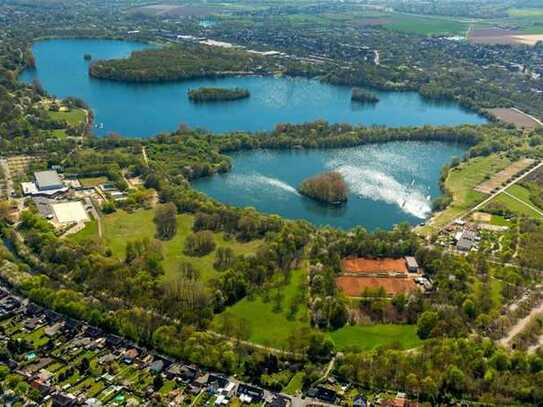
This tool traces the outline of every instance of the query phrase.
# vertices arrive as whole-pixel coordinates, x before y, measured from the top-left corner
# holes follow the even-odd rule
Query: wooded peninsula
[[[267,60],[259,56],[237,49],[206,46],[195,43],[179,44],[133,52],[128,58],[123,59],[103,60],[97,61],[89,67],[89,75],[95,78],[129,82],[161,82],[225,76],[239,74],[262,73],[267,71],[266,66]]]

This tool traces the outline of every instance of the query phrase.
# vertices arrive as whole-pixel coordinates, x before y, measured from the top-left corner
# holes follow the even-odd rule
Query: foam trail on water
[[[403,211],[421,219],[426,218],[431,211],[430,201],[425,194],[414,186],[407,186],[400,183],[393,177],[382,172],[374,170],[359,168],[349,165],[342,165],[336,169],[342,174],[352,193],[368,199],[385,202],[398,205]]]
[[[256,188],[270,187],[294,194],[299,195],[298,191],[293,187],[287,183],[278,179],[265,176],[257,173],[258,174],[237,175],[229,178],[235,183],[251,189]]]
[[[259,183],[266,184],[276,188],[281,189],[285,191],[299,195],[298,191],[293,187],[285,182],[280,180],[276,178],[273,178],[261,175],[255,175],[255,177]]]

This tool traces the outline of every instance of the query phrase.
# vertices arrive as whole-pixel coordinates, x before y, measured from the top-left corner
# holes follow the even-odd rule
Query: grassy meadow
[[[103,238],[115,257],[124,258],[127,242],[145,238],[153,239],[155,235],[155,226],[153,222],[154,210],[139,210],[133,213],[128,213],[119,209],[119,211],[102,217]],[[200,273],[204,281],[216,275],[213,265],[216,249],[208,255],[201,257],[194,257],[188,256],[183,253],[184,244],[187,236],[192,233],[193,215],[183,214],[177,216],[177,232],[173,239],[162,242],[163,264],[165,272],[165,278],[172,278],[177,273],[180,262],[190,262]],[[238,254],[248,254],[256,251],[261,242],[257,240],[246,243],[240,243],[234,240],[226,241],[222,233],[215,233],[214,238],[217,247],[230,247]],[[97,236],[97,226],[91,224],[73,237],[79,239]]]

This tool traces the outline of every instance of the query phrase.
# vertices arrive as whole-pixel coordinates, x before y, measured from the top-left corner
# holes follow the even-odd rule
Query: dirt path
[[[539,305],[533,308],[527,316],[521,319],[514,325],[511,328],[506,336],[498,341],[498,344],[502,346],[509,347],[512,340],[518,334],[523,331],[532,318],[538,314],[543,313],[543,300]]]
[[[142,146],[142,151],[143,159],[146,165],[149,166],[149,162],[145,147],[146,146]]]
[[[503,193],[508,196],[522,204],[529,208],[543,217],[543,212],[526,202],[515,196],[506,191],[503,192]]]

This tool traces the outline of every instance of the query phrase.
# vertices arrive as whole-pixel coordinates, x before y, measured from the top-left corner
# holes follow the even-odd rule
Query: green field
[[[75,109],[68,111],[64,112],[60,111],[56,112],[52,111],[47,112],[52,119],[57,120],[65,121],[71,126],[76,126],[81,123],[85,122],[86,118],[86,112],[81,109]]]
[[[541,218],[541,215],[531,208],[528,204],[536,208],[538,207],[530,200],[530,194],[529,190],[524,187],[520,185],[516,184],[505,190],[510,194],[524,202],[526,202],[528,205],[523,204],[523,203],[503,193],[497,196],[492,202],[499,203],[503,205],[512,212],[517,215],[537,218]]]
[[[472,189],[485,180],[508,166],[511,162],[508,158],[496,155],[491,155],[486,157],[478,157],[470,160],[451,170],[449,173],[445,183],[447,188],[451,193],[453,197],[453,202],[447,209],[439,213],[433,218],[431,227],[422,228],[422,232],[427,232],[434,228],[438,228],[447,224],[461,214],[483,200],[486,195],[475,191]]]
[[[289,284],[280,289],[283,295],[281,311],[277,312],[273,310],[274,306],[272,301],[265,302],[260,296],[253,299],[245,298],[229,308],[225,311],[230,313],[249,322],[250,330],[250,335],[249,340],[256,343],[280,348],[286,346],[288,337],[295,329],[309,326],[307,319],[307,310],[304,303],[298,311],[295,317],[290,320],[287,318],[290,304],[297,293],[300,285],[305,278],[305,272],[301,270],[294,270],[290,279]],[[212,328],[217,329],[220,319],[220,315],[215,318],[212,324]]]
[[[87,117],[85,110],[81,109],[75,109],[68,111],[64,112],[58,111],[48,111],[49,117],[55,120],[65,121],[68,125],[74,127],[80,124],[85,122]],[[55,129],[43,131],[49,134],[54,138],[62,138],[66,136],[66,129]]]
[[[104,239],[107,245],[112,251],[113,255],[124,259],[127,241],[145,238],[154,238],[155,232],[155,226],[153,222],[154,210],[139,210],[131,214],[120,210],[112,214],[104,216],[102,220]],[[172,240],[162,242],[162,251],[164,258],[163,265],[167,279],[176,275],[180,262],[189,262],[199,271],[203,279],[206,280],[216,275],[213,265],[215,257],[215,251],[203,257],[192,257],[182,254],[186,237],[192,232],[193,216],[186,214],[178,215],[178,222],[177,233]],[[214,234],[217,247],[231,247],[236,254],[248,254],[256,251],[261,242],[257,240],[247,243],[240,243],[234,240],[225,242],[222,232]],[[72,238],[79,240],[86,237],[97,236],[97,228],[90,223],[91,229],[86,228]]]
[[[387,324],[364,325],[347,326],[331,333],[330,335],[334,342],[337,350],[341,351],[353,348],[364,351],[369,350],[381,345],[391,345],[396,344],[405,349],[416,347],[422,343],[416,333],[416,325]]]
[[[389,21],[384,24],[384,27],[390,30],[423,35],[447,34],[456,35],[464,35],[467,31],[469,27],[469,22],[461,21],[450,18],[439,18],[427,16],[421,16],[397,14],[386,18]]]

